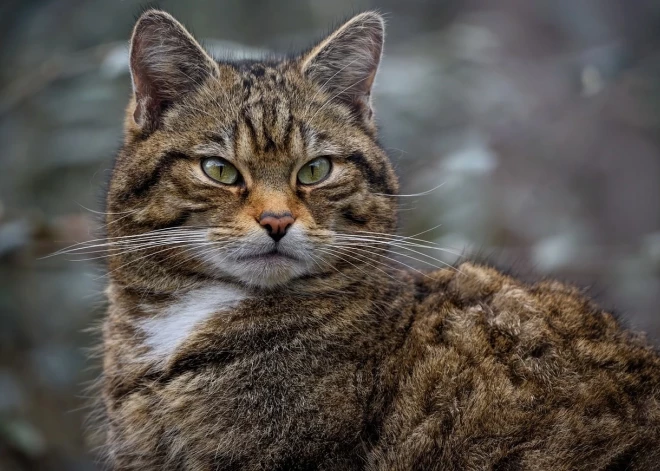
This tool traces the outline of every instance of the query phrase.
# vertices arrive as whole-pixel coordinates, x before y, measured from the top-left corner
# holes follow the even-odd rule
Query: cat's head
[[[349,235],[367,236],[395,231],[397,181],[387,157],[377,142],[370,95],[382,52],[384,29],[383,19],[373,11],[357,15],[305,53],[294,57],[272,58],[261,61],[215,61],[172,16],[151,9],[138,20],[131,40],[130,63],[134,91],[125,122],[125,144],[116,161],[108,193],[107,229],[110,242],[121,241],[111,252],[110,270],[127,272],[126,280],[155,273],[184,273],[227,278],[256,287],[271,288],[301,277],[312,277],[348,266],[374,266],[367,253],[360,253]]]

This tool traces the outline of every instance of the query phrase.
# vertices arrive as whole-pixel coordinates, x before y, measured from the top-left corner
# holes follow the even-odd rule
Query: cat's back
[[[612,314],[604,312],[575,289],[555,281],[528,285],[486,267],[463,263],[457,271],[443,270],[417,280],[417,315],[404,351],[398,394],[383,425],[382,441],[373,456],[371,469],[436,469],[441,462],[444,469],[660,469],[660,357],[645,341],[624,330]]]

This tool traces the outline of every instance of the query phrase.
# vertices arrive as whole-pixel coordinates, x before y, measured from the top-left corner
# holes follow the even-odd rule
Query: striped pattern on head
[[[302,277],[321,276],[329,272],[363,265],[367,262],[353,256],[352,262],[332,245],[338,235],[360,232],[394,233],[396,226],[395,196],[399,186],[387,156],[377,142],[370,94],[382,53],[384,22],[375,12],[360,13],[308,51],[300,55],[260,61],[215,61],[177,20],[162,11],[150,10],[137,22],[131,41],[130,61],[134,92],[125,120],[125,142],[115,164],[108,195],[108,236],[119,237],[174,231],[181,246],[172,245],[151,258],[140,252],[117,253],[110,259],[114,277],[135,280],[160,274],[167,278],[183,274],[219,277],[263,288],[276,287]],[[286,233],[272,235],[272,227],[279,227],[277,217],[287,217]],[[314,172],[328,172],[311,184],[298,178],[301,171],[314,177]],[[226,181],[208,175],[209,168]],[[129,263],[137,257],[145,257],[139,264]],[[264,217],[270,217],[274,224],[263,224]]]

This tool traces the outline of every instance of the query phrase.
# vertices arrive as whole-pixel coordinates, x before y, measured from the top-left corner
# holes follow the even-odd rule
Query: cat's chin
[[[311,273],[311,268],[306,262],[281,254],[268,254],[231,260],[224,260],[220,263],[212,263],[213,270],[225,276],[229,276],[249,286],[262,289],[272,289],[285,285],[293,280]]]

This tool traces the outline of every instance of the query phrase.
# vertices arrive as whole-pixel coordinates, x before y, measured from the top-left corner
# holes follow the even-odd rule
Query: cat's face
[[[128,269],[157,261],[156,270],[179,270],[229,278],[255,287],[272,288],[294,279],[340,269],[342,264],[373,265],[373,257],[359,251],[347,237],[351,234],[392,233],[396,224],[395,194],[398,186],[387,157],[376,142],[369,94],[382,49],[382,19],[370,12],[354,18],[304,56],[280,61],[219,64],[212,60],[174,19],[164,13],[151,11],[139,20],[132,40],[131,63],[135,94],[126,122],[126,144],[116,162],[108,196],[108,235],[142,242],[140,250],[117,252],[115,269]]]

